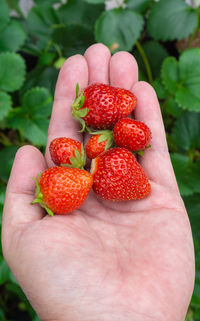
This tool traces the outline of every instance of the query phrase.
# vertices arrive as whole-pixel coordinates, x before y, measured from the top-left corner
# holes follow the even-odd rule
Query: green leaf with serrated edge
[[[6,147],[0,150],[0,178],[3,182],[7,183],[10,173],[10,172],[13,162],[16,152],[18,148],[15,146],[8,146],[10,147]]]
[[[7,116],[9,111],[10,111],[12,105],[12,101],[11,96],[4,92],[0,91],[0,121]]]
[[[48,130],[49,120],[43,117],[39,118],[40,117],[31,117],[30,115],[24,114],[23,108],[16,108],[10,112],[7,118],[7,123],[9,128],[21,130],[25,138],[35,145],[44,146],[46,145],[47,134]]]
[[[11,92],[18,90],[22,85],[24,81],[25,77],[25,62],[23,58],[19,55],[15,53],[1,53],[0,56],[0,90]]]
[[[82,25],[74,25],[76,24],[70,25],[66,24],[66,26],[58,28],[54,30],[52,36],[52,40],[58,45],[62,52],[63,56],[67,58],[75,54],[84,54],[85,50],[91,45],[94,43],[94,38],[92,29],[86,26]]]
[[[177,92],[176,93],[176,100],[180,107],[193,111],[200,111],[200,48],[196,48],[189,50],[185,51],[180,57],[179,62],[179,66],[180,84]]]
[[[22,107],[13,109],[9,114],[7,118],[7,123],[9,128],[21,130],[25,138],[29,140],[34,144],[42,146],[46,145],[47,132],[48,130],[49,120],[46,118],[50,115],[52,107],[52,98],[48,90],[44,88],[33,88],[24,95],[22,103]]]
[[[142,13],[146,11],[149,7],[152,2],[153,4],[153,0],[126,0],[125,3],[128,9],[129,9]]]
[[[127,9],[116,9],[107,11],[102,14],[97,21],[95,27],[95,35],[96,41],[104,43],[113,52],[121,50],[131,50],[134,45],[138,39],[141,33],[143,26],[144,22],[143,17],[139,14],[134,12]]]
[[[183,109],[179,107],[177,103],[176,102],[174,97],[171,97],[166,101],[164,106],[165,106],[167,112],[171,115],[176,118],[180,116],[183,112]]]
[[[16,21],[11,21],[0,33],[0,52],[7,51],[18,51],[22,45],[23,45],[26,38],[26,34],[21,24]],[[12,42],[11,40],[12,38]]]
[[[100,4],[94,5],[87,3],[82,0],[68,0],[66,4],[62,5],[57,11],[60,19],[62,23],[67,24],[73,24],[82,25],[94,28],[93,27],[97,19],[104,10],[104,4]]]
[[[158,78],[153,82],[153,86],[159,99],[164,99],[168,98],[169,94],[169,93],[162,83],[161,79],[159,78]]]
[[[178,89],[179,75],[178,64],[177,60],[173,57],[169,57],[165,59],[162,66],[161,75],[163,83],[167,89],[168,91],[169,89],[170,93],[175,94],[176,90]]]
[[[46,117],[50,116],[52,107],[52,98],[49,91],[45,88],[37,87],[31,89],[24,94],[22,102],[22,106],[23,112],[31,116],[29,118]]]
[[[192,188],[188,185],[185,175],[185,173],[188,168],[190,164],[190,160],[188,156],[180,154],[171,154],[171,159],[174,170],[176,177],[179,189],[180,192],[182,196],[186,196],[191,195],[194,193]]]
[[[157,40],[161,40],[163,41],[179,39],[185,38],[191,34],[192,34],[197,24],[197,18],[195,13],[195,9],[189,6],[185,1],[181,0],[161,0],[155,4],[150,13],[148,19],[147,27],[148,31],[153,38]]]
[[[0,3],[0,31],[6,26],[10,19],[9,12],[9,8],[5,0],[1,0]]]
[[[172,131],[172,136],[173,140],[179,149],[182,150],[188,151],[196,148],[200,148],[200,113],[190,112],[186,111],[188,112],[185,112],[176,120],[175,125]]]

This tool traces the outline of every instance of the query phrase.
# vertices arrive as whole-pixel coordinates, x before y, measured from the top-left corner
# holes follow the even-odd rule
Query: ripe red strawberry
[[[86,146],[86,152],[87,156],[91,159],[95,158],[100,154],[109,148],[110,148],[113,142],[113,139],[112,132],[108,130],[103,130],[105,131],[101,131],[94,133],[93,132],[93,136],[91,136]]]
[[[50,145],[49,149],[51,157],[53,161],[56,165],[66,166],[67,167],[82,168],[85,164],[85,158],[83,146],[81,143],[73,139],[64,137],[60,137],[53,140]]]
[[[128,90],[113,87],[108,85],[102,84],[92,84],[85,89],[79,96],[78,93],[78,86],[76,92],[76,98],[72,106],[72,114],[75,119],[79,120],[82,125],[84,131],[85,125],[97,129],[105,129],[112,128],[116,122],[123,118],[127,116],[132,112],[136,105],[137,100],[135,96]]]
[[[148,126],[144,123],[140,121],[135,120],[128,118],[124,118],[119,121],[115,126],[113,130],[113,134],[114,140],[117,146],[126,148],[130,150],[131,151],[137,151],[142,150],[148,147],[150,143],[151,137],[151,132]]]
[[[39,181],[36,180],[36,198],[31,204],[39,203],[43,208],[45,208],[49,215],[58,214],[67,214],[79,208],[83,203],[88,195],[90,190],[92,186],[93,180],[91,174],[84,170],[73,168],[58,167],[58,166],[49,168],[43,172],[39,178]]]
[[[151,187],[147,177],[144,171],[141,166],[131,152],[124,148],[118,148],[120,147],[110,149],[101,154],[96,158],[92,162],[92,167],[91,172],[93,176],[94,181],[93,186],[94,191],[97,195],[103,199],[114,201],[138,200],[147,197],[151,191]]]

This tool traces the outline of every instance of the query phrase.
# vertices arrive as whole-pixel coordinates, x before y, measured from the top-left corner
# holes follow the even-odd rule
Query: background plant
[[[21,8],[19,0],[0,0],[0,211],[2,212],[6,186],[15,153],[18,147],[30,143],[44,151],[48,126],[52,105],[52,98],[58,73],[64,61],[70,56],[77,53],[83,53],[87,47],[95,42],[101,42],[108,46],[112,54],[120,50],[126,50],[134,54],[139,64],[140,74],[140,79],[145,80],[153,85],[159,97],[164,120],[169,148],[180,191],[188,211],[194,238],[196,257],[196,279],[194,292],[186,320],[191,321],[200,320],[200,166],[200,9],[198,0],[162,0],[158,1],[150,0],[112,0],[108,1],[100,0],[70,0],[66,1],[50,0],[34,0],[32,9],[25,15]],[[17,283],[4,260],[1,251],[0,256],[0,320],[5,321],[30,320],[35,321],[39,320]]]

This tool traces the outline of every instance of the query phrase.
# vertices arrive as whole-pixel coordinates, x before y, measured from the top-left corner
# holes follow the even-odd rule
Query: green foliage
[[[200,57],[200,48],[186,50],[180,56],[179,62],[173,57],[167,57],[163,63],[161,76],[164,85],[171,95],[173,96],[177,103],[181,108],[193,111],[200,111]]]
[[[7,53],[1,53],[0,56],[0,90],[11,92],[18,90],[22,85],[24,81],[25,77],[25,63],[23,59],[20,55],[14,53],[10,53],[6,52]]]
[[[119,10],[114,9],[103,13],[97,21],[95,28],[95,34],[97,42],[102,42],[109,47],[112,52],[114,52],[117,50],[131,50],[131,49],[138,39],[141,33],[143,25],[143,20],[142,16],[137,13],[130,11],[132,10],[117,9]]]
[[[188,5],[182,0],[161,0],[156,3],[150,13],[148,21],[148,30],[152,37],[157,40],[164,40],[162,41],[170,40],[181,39],[186,37],[191,34],[196,26],[197,22],[197,18],[195,12],[195,10]]]
[[[36,145],[43,146],[46,144],[47,133],[48,127],[48,121],[47,117],[50,116],[52,104],[52,99],[50,94],[48,90],[44,88],[33,88],[26,93],[23,98],[22,106],[11,110],[9,114],[7,119],[7,123],[9,128],[16,129],[20,130],[22,135],[32,143]]]
[[[34,0],[33,7],[26,18],[21,9],[19,0],[0,0],[0,225],[5,197],[6,186],[17,149],[24,144],[33,144],[43,151],[46,144],[47,131],[52,107],[52,99],[59,70],[66,59],[75,54],[83,54],[87,48],[96,41],[106,44],[112,53],[122,50],[127,50],[135,56],[138,61],[140,80],[145,80],[151,83],[155,89],[159,99],[165,125],[169,149],[180,192],[184,200],[189,216],[195,243],[196,263],[196,276],[194,292],[186,320],[191,321],[200,320],[200,209],[200,54],[200,47],[197,35],[200,28],[200,7],[193,8],[183,0],[125,0],[114,9],[105,11],[105,0],[70,0],[66,1],[56,0]],[[0,250],[0,320],[5,321],[27,320],[40,321],[33,310],[9,269]],[[10,15],[11,10],[15,11],[15,16]],[[186,44],[181,47],[179,39]],[[15,301],[15,308],[9,303]],[[197,48],[191,48],[195,43]]]
[[[5,0],[0,0],[0,30],[1,30],[6,26],[10,19],[9,13],[9,9],[7,4]]]

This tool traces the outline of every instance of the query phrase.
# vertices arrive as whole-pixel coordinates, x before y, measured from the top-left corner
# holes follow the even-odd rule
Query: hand
[[[191,231],[187,214],[179,192],[168,152],[163,123],[158,101],[152,87],[144,82],[138,82],[138,71],[135,59],[128,52],[119,52],[111,57],[108,49],[99,43],[88,48],[84,56],[77,55],[67,59],[60,72],[56,88],[54,105],[50,122],[46,154],[45,159],[37,148],[30,146],[21,147],[16,155],[8,185],[3,217],[2,243],[5,258],[21,287],[40,318],[47,321],[184,321],[194,285],[194,255]],[[50,159],[48,148],[50,142],[56,137],[67,136],[81,141],[83,139],[79,132],[79,125],[71,118],[70,107],[75,96],[75,88],[78,81],[82,89],[93,82],[102,82],[132,90],[139,100],[135,112],[135,118],[143,121],[151,128],[152,134],[151,148],[145,151],[141,163],[150,180],[152,188],[151,195],[144,200],[112,203],[98,199],[92,192],[82,207],[71,215],[48,217],[38,205],[29,205],[34,198],[34,182],[32,177],[36,177],[38,173],[53,165]]]

